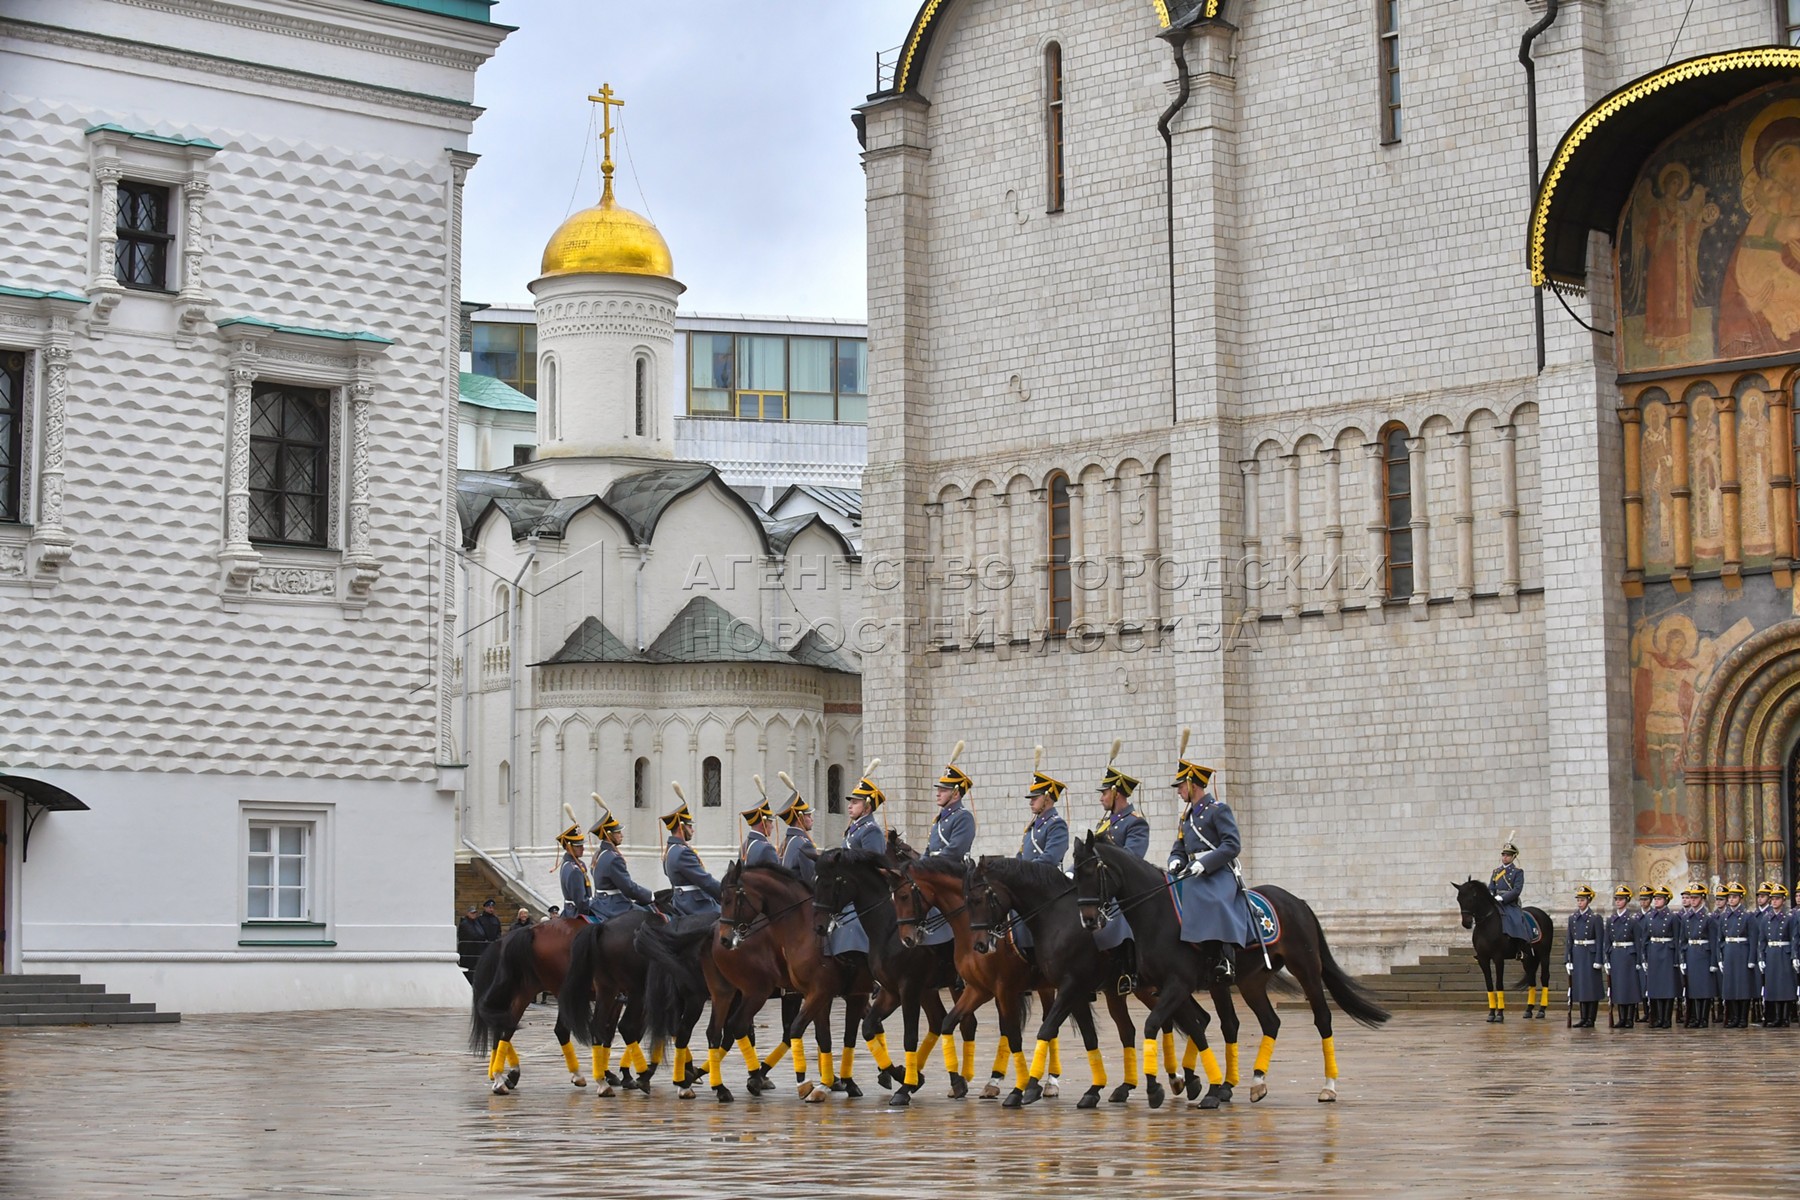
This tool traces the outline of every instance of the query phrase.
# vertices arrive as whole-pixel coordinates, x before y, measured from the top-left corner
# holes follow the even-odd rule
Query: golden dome
[[[650,220],[616,204],[609,179],[600,204],[571,215],[552,235],[543,253],[541,269],[542,276],[609,273],[673,278],[672,258],[667,244]]]

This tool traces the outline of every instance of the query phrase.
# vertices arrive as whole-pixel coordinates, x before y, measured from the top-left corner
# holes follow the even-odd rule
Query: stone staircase
[[[1425,956],[1419,963],[1393,968],[1388,974],[1363,977],[1357,981],[1379,1004],[1391,1011],[1443,1007],[1485,1007],[1485,984],[1479,967],[1469,950],[1455,953]],[[1507,963],[1506,982],[1508,1008],[1523,1008],[1525,991],[1520,985],[1523,965],[1515,961]],[[1564,1003],[1565,975],[1559,958],[1552,967],[1551,1007]]]
[[[480,859],[471,858],[455,864],[454,886],[456,901],[456,914],[459,918],[471,904],[478,906],[491,897],[496,901],[496,914],[503,928],[511,926],[519,907],[529,908],[534,919],[541,919],[545,914],[541,907],[512,888],[507,880]]]
[[[83,1025],[171,1023],[180,1022],[180,1013],[159,1012],[149,1003],[132,1003],[129,994],[110,994],[102,984],[84,984],[77,975],[0,975],[0,1026]]]

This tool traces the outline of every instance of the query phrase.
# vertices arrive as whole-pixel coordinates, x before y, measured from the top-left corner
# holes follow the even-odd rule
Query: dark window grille
[[[1379,8],[1382,115],[1382,140],[1384,144],[1400,142],[1402,135],[1402,106],[1399,52],[1399,0],[1377,0]]]
[[[1051,479],[1049,489],[1049,531],[1048,546],[1050,601],[1050,633],[1067,633],[1072,617],[1072,584],[1070,571],[1071,519],[1069,481],[1066,475],[1058,472]]]
[[[250,521],[252,541],[322,547],[327,544],[328,451],[330,434],[330,400],[328,391],[259,383],[253,391],[250,446]]]
[[[1400,600],[1410,598],[1413,593],[1413,544],[1411,492],[1411,467],[1407,431],[1403,426],[1393,425],[1383,432],[1383,468],[1386,529],[1386,593],[1389,599]]]
[[[1063,211],[1065,195],[1063,70],[1060,45],[1053,43],[1047,47],[1045,54],[1046,86],[1046,119],[1047,211],[1054,213]]]
[[[834,764],[827,771],[827,813],[842,813],[844,809],[843,782],[844,776],[843,767]]]
[[[722,765],[717,757],[708,756],[703,762],[702,801],[703,807],[712,808],[721,807],[723,803],[722,786]]]
[[[516,444],[513,448],[513,463],[515,467],[527,464],[535,460],[536,445]]]
[[[14,351],[0,351],[0,521],[17,522],[21,520],[23,459],[22,431],[24,422],[24,384],[25,354]]]
[[[168,290],[168,254],[173,238],[170,228],[170,192],[168,188],[132,182],[120,182],[117,188],[118,213],[115,250],[115,277],[127,287],[154,290]]]
[[[638,757],[635,761],[633,771],[633,808],[644,809],[649,806],[649,763],[647,757]]]
[[[647,364],[645,359],[637,358],[635,366],[635,432],[638,437],[646,436],[647,422]]]

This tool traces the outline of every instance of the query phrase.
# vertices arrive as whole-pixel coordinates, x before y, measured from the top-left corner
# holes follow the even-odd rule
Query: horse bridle
[[[1057,892],[1033,909],[1015,916],[1009,914],[996,920],[971,924],[971,930],[979,934],[996,930],[1009,931],[1015,921],[1022,924],[1027,923],[1031,917],[1037,916],[1075,888],[1072,882],[1068,886]],[[990,917],[1000,910],[1000,905],[992,884],[983,873],[981,888]]]
[[[896,904],[896,932],[904,945],[906,926],[912,926],[916,933],[923,933],[927,915],[932,907],[926,900],[915,878],[908,872],[903,875],[904,886],[911,891],[919,916],[910,918],[901,917],[898,911],[899,887],[890,888],[890,895]],[[956,908],[948,911],[940,910],[938,916],[939,923],[947,922],[950,917],[963,912],[968,908],[966,890],[964,902]]]
[[[814,896],[804,894],[799,900],[773,912],[757,908],[749,918],[727,919],[722,907],[718,925],[722,930],[729,926],[731,937],[726,948],[734,949],[761,927],[770,926],[778,919],[812,901]],[[754,902],[745,888],[741,876],[732,885],[740,912],[744,906],[754,906]]]
[[[1097,853],[1094,857],[1096,890],[1104,894],[1093,897],[1077,896],[1077,907],[1091,907],[1097,910],[1103,909],[1109,900],[1105,895],[1107,875],[1115,873]],[[1122,911],[1128,907],[1134,907],[1142,901],[1168,889],[1169,883],[1165,880],[1157,885],[1127,897],[1115,895],[1110,898]],[[1120,877],[1121,885],[1124,878]]]

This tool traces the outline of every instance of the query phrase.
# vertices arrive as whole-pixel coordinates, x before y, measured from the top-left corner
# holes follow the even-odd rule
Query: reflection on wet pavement
[[[1202,1113],[1182,1103],[1075,1110],[1087,1071],[1075,1037],[1064,1037],[1064,1096],[1013,1112],[977,1100],[947,1101],[939,1062],[912,1109],[888,1109],[865,1052],[857,1058],[865,1099],[801,1105],[786,1067],[774,1072],[780,1091],[751,1100],[736,1054],[726,1073],[738,1102],[678,1101],[662,1079],[654,1094],[602,1100],[569,1086],[550,1031],[554,1012],[535,1008],[516,1041],[525,1069],[520,1092],[498,1099],[486,1091],[484,1059],[465,1053],[466,1015],[440,1012],[195,1016],[176,1026],[0,1029],[0,1196],[305,1196],[832,1197],[1053,1195],[1314,1196],[1622,1193],[1681,1197],[1789,1194],[1800,1179],[1800,1159],[1786,1150],[1800,1031],[1570,1031],[1559,1021],[1486,1025],[1483,1011],[1404,1013],[1381,1032],[1339,1023],[1340,1104],[1317,1104],[1321,1053],[1310,1023],[1291,1009],[1266,1100]],[[992,1023],[981,1034],[982,1066],[992,1060]],[[1107,1053],[1111,1081],[1123,1078],[1116,1046]],[[1245,1069],[1257,1039],[1245,1026]]]

